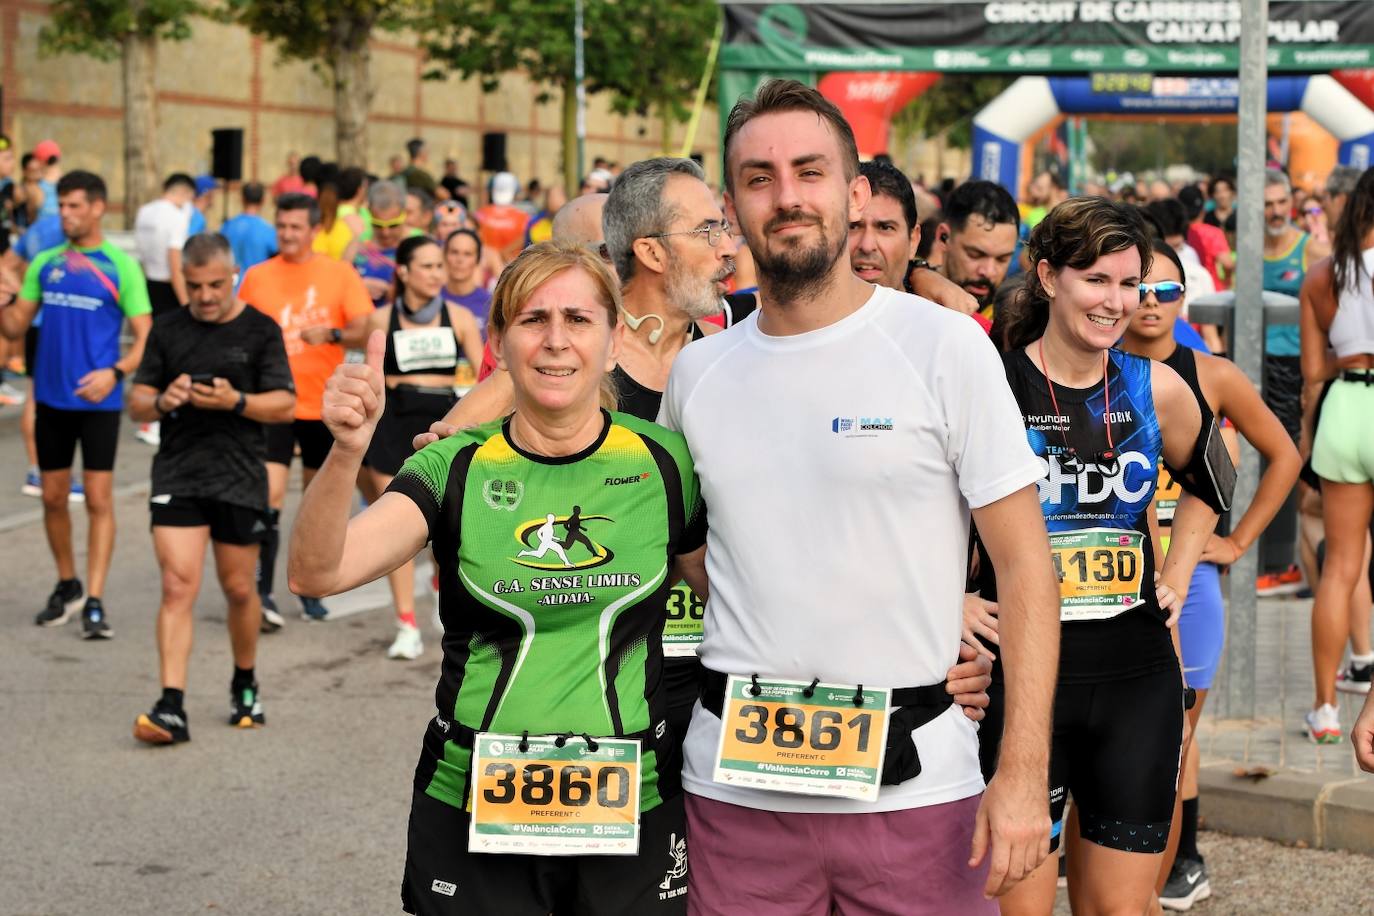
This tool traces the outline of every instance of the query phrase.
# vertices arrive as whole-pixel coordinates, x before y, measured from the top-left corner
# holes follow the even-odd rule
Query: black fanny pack
[[[941,715],[953,704],[953,698],[946,690],[946,682],[931,685],[892,689],[890,697],[892,708],[889,713],[889,723],[883,767],[880,785],[896,785],[917,777],[922,771],[919,755],[912,732]],[[722,713],[727,675],[705,668],[703,676],[700,698],[703,708],[720,719]]]

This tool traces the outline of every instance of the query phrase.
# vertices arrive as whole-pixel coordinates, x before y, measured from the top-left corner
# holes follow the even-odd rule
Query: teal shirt
[[[1310,236],[1306,233],[1302,233],[1292,248],[1286,253],[1276,258],[1265,257],[1263,264],[1263,289],[1297,297],[1307,270],[1306,252]],[[1266,355],[1296,357],[1300,356],[1300,340],[1298,325],[1269,326],[1266,330],[1265,348]]]

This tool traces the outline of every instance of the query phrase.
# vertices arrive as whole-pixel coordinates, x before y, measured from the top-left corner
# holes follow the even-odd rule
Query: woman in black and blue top
[[[1142,220],[1134,209],[1101,199],[1076,198],[1059,205],[1034,230],[1027,245],[1032,266],[1007,335],[1006,376],[1022,412],[1031,446],[1045,464],[1040,499],[1061,584],[1061,644],[1050,775],[1054,843],[1063,831],[1066,796],[1073,795],[1077,829],[1069,828],[1070,893],[1076,912],[1144,912],[1151,901],[1173,809],[1184,728],[1184,687],[1172,627],[1216,515],[1204,502],[1185,494],[1175,514],[1173,547],[1159,570],[1151,541],[1150,512],[1160,457],[1172,468],[1188,466],[1204,424],[1197,398],[1173,370],[1113,348],[1140,302],[1139,286],[1151,260],[1151,249]],[[1002,913],[1050,914],[1056,892],[1054,857],[1002,900]],[[985,773],[995,768],[1000,721],[996,681],[982,749]],[[979,590],[988,598],[996,584],[985,580]]]

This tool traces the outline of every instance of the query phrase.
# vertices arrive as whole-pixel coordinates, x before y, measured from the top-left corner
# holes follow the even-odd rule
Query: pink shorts
[[[842,814],[781,813],[748,808],[687,794],[686,801],[690,856],[688,916],[947,916],[998,916],[998,904],[982,897],[989,866],[987,859],[976,869],[967,867],[979,796],[935,806],[890,812]]]

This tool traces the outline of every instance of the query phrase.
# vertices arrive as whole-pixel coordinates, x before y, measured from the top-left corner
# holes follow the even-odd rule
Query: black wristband
[[[238,399],[235,405],[232,409],[235,414],[242,416],[246,408],[246,394],[240,391]]]
[[[116,383],[120,383],[125,379],[126,373],[115,364],[108,368],[115,374],[116,379]]]
[[[334,328],[330,330],[330,341],[336,344],[341,343],[343,336],[342,329]]]
[[[167,412],[160,405],[160,400],[163,392],[158,392],[155,396],[153,406],[156,412],[161,416],[166,416]]]

